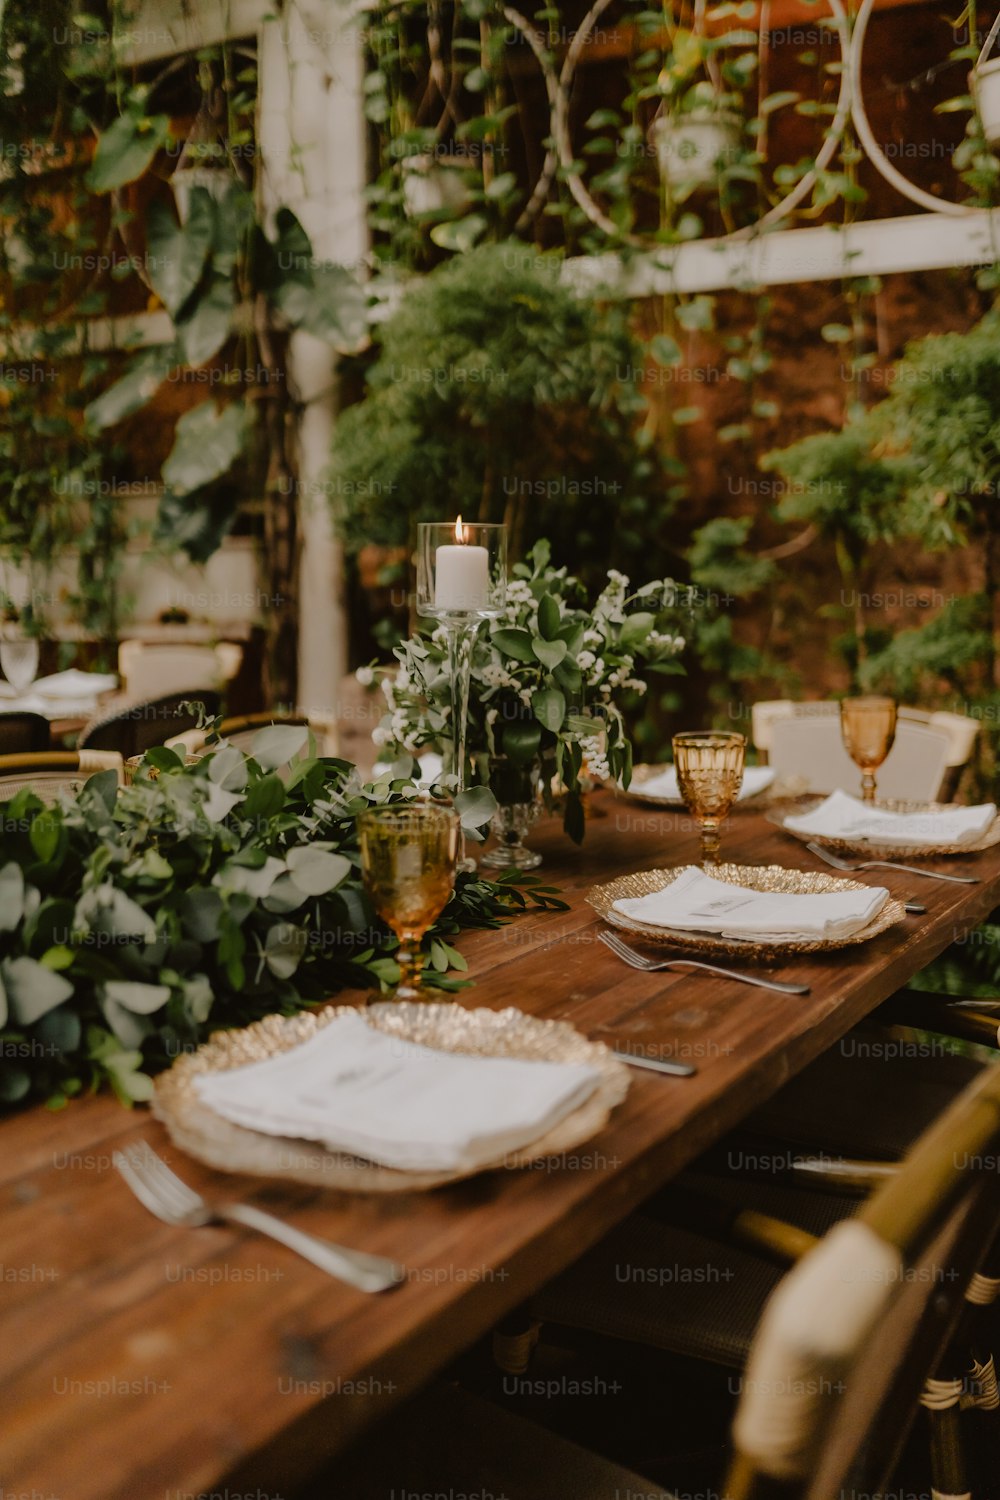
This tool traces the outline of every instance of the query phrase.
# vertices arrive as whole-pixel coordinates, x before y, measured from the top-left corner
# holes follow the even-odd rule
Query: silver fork
[[[646,972],[676,969],[691,969],[700,970],[751,985],[788,994],[804,995],[810,992],[808,985],[771,980],[690,959],[676,958],[661,960],[650,959],[639,953],[613,933],[602,930],[597,936],[609,949],[633,968]]]
[[[855,872],[875,868],[889,868],[935,880],[953,883],[964,883],[968,884],[981,883],[979,877],[952,875],[935,872],[901,863],[883,860],[855,861],[846,861],[814,842],[808,842],[806,846],[811,852],[834,868],[847,872]]]
[[[283,1244],[328,1273],[363,1291],[372,1293],[392,1288],[405,1280],[405,1268],[386,1258],[346,1248],[310,1235],[253,1206],[237,1203],[209,1203],[181,1180],[144,1141],[113,1153],[113,1163],[139,1201],[155,1216],[173,1226],[198,1227],[225,1220],[253,1229]]]

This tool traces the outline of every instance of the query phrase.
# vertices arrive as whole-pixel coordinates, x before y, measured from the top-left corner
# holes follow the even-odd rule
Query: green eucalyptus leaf
[[[245,442],[247,417],[243,407],[237,403],[229,405],[220,413],[213,401],[206,401],[186,412],[177,422],[174,444],[162,470],[163,479],[175,495],[182,496],[200,488],[227,473],[242,451]]]
[[[25,915],[25,883],[21,868],[15,862],[8,862],[0,871],[0,931],[14,931]],[[32,824],[32,833],[40,820],[36,819]],[[39,852],[32,837],[32,844],[37,854]],[[39,853],[40,858],[46,857]]]
[[[74,992],[74,985],[27,955],[2,961],[0,965],[0,973],[6,993],[10,1014],[16,1024],[23,1026],[32,1024],[48,1012],[68,999]]]
[[[154,199],[147,211],[147,269],[152,286],[170,314],[175,319],[201,279],[212,243],[214,230],[213,202],[206,188],[195,187],[191,193],[187,222],[183,225],[179,224],[173,211],[164,200]]]
[[[557,601],[550,593],[545,593],[538,604],[538,623],[539,631],[544,640],[550,642],[556,639],[562,623],[561,615]]]
[[[176,323],[178,349],[185,363],[196,368],[206,363],[222,348],[230,334],[234,307],[234,290],[230,277],[213,273],[202,292],[191,299]]]
[[[517,627],[496,629],[492,633],[490,639],[500,652],[519,661],[527,663],[535,660],[532,645],[532,637],[528,630]]]
[[[474,830],[486,827],[497,809],[496,799],[490,788],[483,786],[476,786],[467,789],[458,794],[455,799],[455,806],[460,816],[462,827],[467,830]]]
[[[10,1062],[2,1062],[0,1066],[0,1105],[9,1105],[19,1102],[27,1096],[31,1086],[30,1074],[25,1068]]]
[[[545,666],[550,669],[554,668],[563,660],[567,653],[567,643],[561,639],[547,641],[536,638],[532,642],[532,650],[535,657]]]
[[[69,1006],[64,1004],[48,1012],[38,1021],[33,1029],[34,1038],[47,1048],[57,1053],[66,1054],[72,1053],[79,1047],[82,1034],[82,1024],[80,1018]]]
[[[251,751],[253,759],[265,770],[274,770],[287,764],[306,744],[309,732],[307,725],[271,725],[258,733],[254,738]]]
[[[241,792],[246,788],[248,777],[246,757],[238,747],[233,745],[227,745],[207,758],[209,780],[227,791]]]
[[[430,231],[430,239],[442,249],[463,253],[470,250],[490,227],[488,221],[482,214],[470,214],[460,219],[437,224]]]
[[[130,112],[120,116],[99,138],[93,161],[85,179],[87,188],[94,193],[109,192],[137,179],[147,170],[158,151],[165,147],[170,138],[170,118],[166,115],[147,116]]]
[[[87,431],[99,432],[120,422],[147,404],[157,392],[178,361],[174,346],[158,346],[139,355],[128,372],[88,405],[84,414]]]
[[[242,816],[248,819],[263,821],[276,817],[284,806],[286,794],[285,787],[280,777],[273,773],[262,777],[250,786],[243,803]]]
[[[553,732],[558,732],[562,726],[566,713],[566,700],[563,694],[558,688],[551,687],[538,690],[532,695],[532,708],[536,718],[547,729]]]
[[[309,896],[324,895],[341,883],[350,874],[352,867],[351,862],[343,855],[307,845],[291,849],[287,856],[287,865],[295,884]]]
[[[306,930],[286,923],[280,923],[269,929],[265,942],[264,957],[268,970],[277,977],[284,980],[290,979],[297,970],[306,951],[308,943],[308,936]]]

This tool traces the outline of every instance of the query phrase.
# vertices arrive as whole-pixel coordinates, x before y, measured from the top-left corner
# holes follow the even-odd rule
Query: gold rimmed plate
[[[663,810],[685,810],[685,804],[681,798],[669,798],[644,791],[645,784],[664,773],[669,767],[664,764],[641,763],[634,766],[629,789],[618,788],[619,795],[636,802]],[[808,784],[805,778],[782,773],[775,776],[774,780],[751,794],[741,798],[733,805],[733,811],[800,795],[806,789]]]
[[[665,888],[682,873],[680,868],[645,870],[590,889],[585,899],[609,924],[653,942],[679,950],[729,956],[750,961],[766,961],[771,958],[826,951],[867,942],[906,917],[904,903],[890,897],[866,926],[848,937],[787,939],[773,942],[734,938],[667,928],[630,917],[613,909],[618,900],[644,896]],[[822,873],[790,870],[780,866],[747,866],[723,863],[710,871],[713,878],[735,885],[764,892],[795,894],[823,894],[839,891],[872,889],[861,882]]]
[[[812,812],[827,799],[823,796],[799,804],[792,810],[773,809],[765,816],[779,829],[804,843],[813,842],[838,854],[857,854],[867,858],[898,860],[976,854],[1000,844],[1000,817],[996,818],[986,833],[973,843],[959,845],[887,844],[859,836],[848,838],[815,833],[807,833],[787,826],[786,818],[805,816]],[[949,804],[882,799],[875,805],[881,810],[900,813],[925,814],[949,810]]]
[[[448,1003],[386,1001],[373,1003],[363,1013],[368,1024],[389,1035],[436,1050],[486,1057],[582,1064],[596,1069],[601,1077],[593,1093],[535,1142],[476,1168],[474,1173],[409,1172],[383,1166],[350,1155],[328,1151],[318,1142],[261,1134],[226,1120],[203,1103],[194,1084],[198,1076],[260,1062],[306,1041],[340,1015],[357,1014],[356,1007],[340,1006],[290,1017],[270,1016],[243,1029],[218,1032],[195,1052],[181,1056],[156,1082],[152,1108],[180,1150],[216,1169],[356,1192],[402,1192],[434,1188],[482,1171],[525,1166],[572,1151],[600,1131],[629,1089],[629,1069],[602,1043],[589,1041],[569,1023],[538,1019],[511,1008],[502,1010],[470,1009]]]

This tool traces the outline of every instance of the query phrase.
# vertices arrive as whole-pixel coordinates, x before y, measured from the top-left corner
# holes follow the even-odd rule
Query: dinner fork
[[[152,1214],[169,1224],[180,1227],[199,1227],[225,1220],[256,1230],[283,1244],[328,1273],[365,1292],[379,1292],[401,1284],[406,1274],[403,1267],[386,1258],[346,1248],[310,1235],[253,1206],[239,1203],[210,1203],[184,1183],[144,1141],[113,1152],[114,1165],[138,1199]]]
[[[810,851],[836,869],[847,872],[855,872],[873,868],[886,868],[898,870],[927,878],[946,882],[971,884],[980,883],[979,877],[953,875],[931,871],[921,868],[887,860],[846,861],[814,842],[808,842],[806,846]]]
[[[747,984],[788,994],[802,995],[810,992],[808,985],[772,980],[685,958],[674,958],[662,960],[649,959],[624,942],[614,933],[602,931],[597,936],[609,949],[633,968],[646,972],[684,968],[700,970]]]

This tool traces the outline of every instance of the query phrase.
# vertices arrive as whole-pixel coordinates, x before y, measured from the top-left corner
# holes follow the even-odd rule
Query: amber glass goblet
[[[893,698],[878,696],[861,696],[842,700],[840,707],[841,731],[844,745],[851,757],[862,771],[862,800],[874,804],[876,792],[875,770],[882,765],[893,745],[896,731],[897,707]]]
[[[460,821],[458,813],[451,807],[423,802],[369,809],[357,818],[363,882],[377,914],[385,920],[400,941],[396,957],[401,976],[393,998],[399,1000],[421,1000],[422,937],[443,910],[454,887],[459,849]]]
[[[674,764],[681,796],[700,828],[702,861],[705,866],[719,864],[720,828],[739,792],[743,778],[746,744],[745,737],[738,732],[682,732],[673,737]]]

